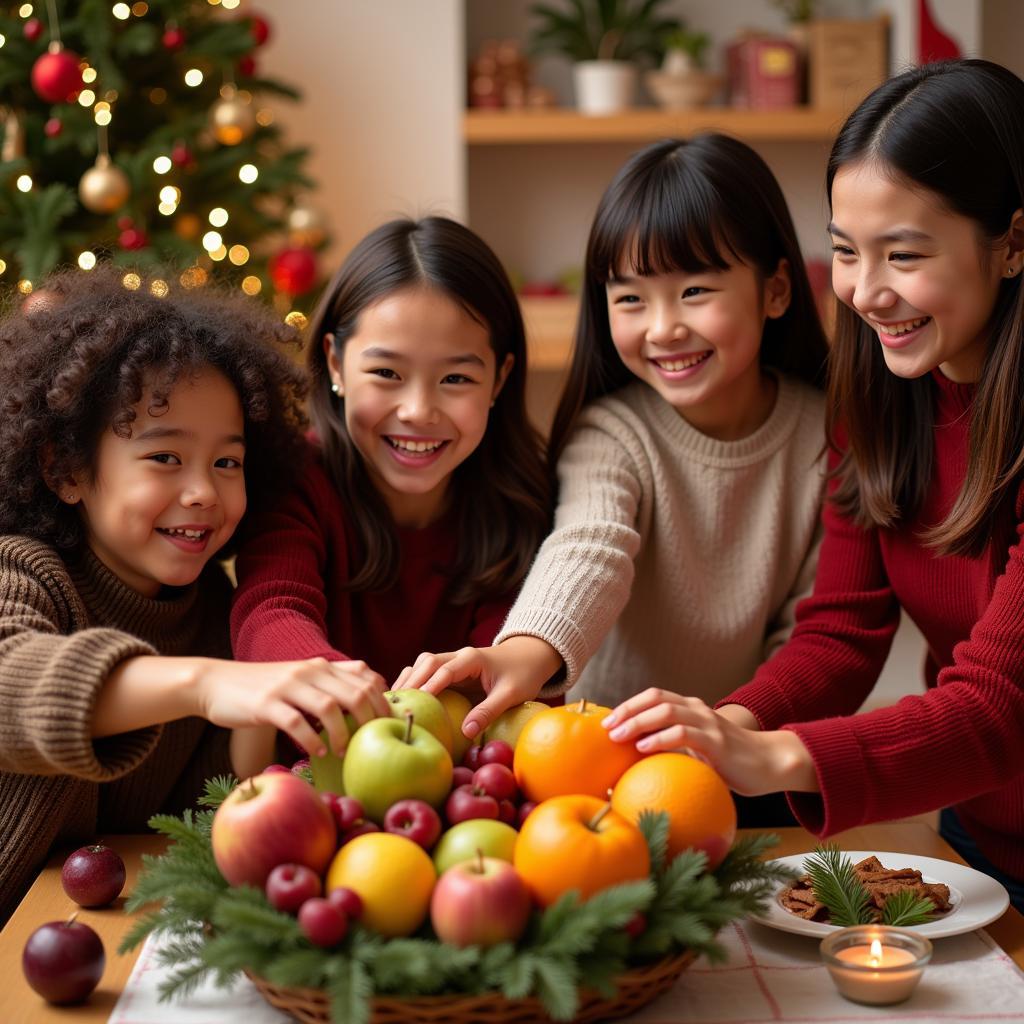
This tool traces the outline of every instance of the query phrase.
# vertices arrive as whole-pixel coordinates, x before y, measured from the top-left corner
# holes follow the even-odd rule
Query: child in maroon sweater
[[[541,443],[525,412],[526,349],[523,323],[515,295],[497,258],[476,235],[449,219],[432,217],[386,223],[358,244],[336,275],[312,322],[308,364],[312,379],[311,416],[316,438],[298,484],[247,532],[237,559],[238,586],[232,614],[232,639],[237,659],[255,661],[322,657],[332,662],[364,661],[388,684],[424,650],[490,644],[549,524],[549,483],[543,467]]]
[[[814,594],[798,608],[796,627],[788,644],[713,712],[698,701],[650,690],[615,709],[607,724],[613,737],[647,751],[687,746],[705,755],[736,790],[751,794],[787,789],[791,806],[805,827],[820,834],[946,806],[942,832],[968,861],[1003,881],[1019,909],[1024,909],[1024,300],[1020,280],[1024,251],[1024,82],[1005,69],[985,61],[965,60],[916,68],[878,87],[847,120],[832,150],[827,180],[832,212],[833,282],[840,304],[830,377],[831,492]],[[877,679],[903,609],[927,639],[926,692],[875,712],[855,714]]]

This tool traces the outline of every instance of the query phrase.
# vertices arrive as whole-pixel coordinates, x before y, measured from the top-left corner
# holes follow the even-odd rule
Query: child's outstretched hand
[[[808,751],[796,734],[788,731],[761,732],[737,723],[732,716],[713,710],[700,700],[651,687],[619,705],[603,721],[613,741],[631,743],[645,754],[686,749],[704,758],[736,793],[751,796],[786,790],[812,792],[819,789],[813,764]]]
[[[458,651],[438,654],[424,653],[419,656],[413,666],[405,667],[392,689],[419,688],[436,694],[453,685],[468,679],[477,680],[487,697],[467,714],[462,727],[463,734],[470,740],[483,731],[504,711],[527,700],[533,700],[547,681],[562,665],[561,656],[546,642],[534,637],[522,635],[509,638],[498,645],[486,648],[465,647]]]

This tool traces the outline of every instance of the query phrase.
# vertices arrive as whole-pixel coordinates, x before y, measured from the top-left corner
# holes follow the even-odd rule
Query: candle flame
[[[882,959],[882,946],[879,939],[875,939],[871,941],[870,954],[871,966],[880,966]]]

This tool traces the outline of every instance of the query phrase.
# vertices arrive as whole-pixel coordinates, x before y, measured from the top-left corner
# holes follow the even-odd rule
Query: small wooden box
[[[849,112],[872,90],[888,77],[888,18],[882,17],[868,20],[824,19],[812,21],[808,27],[808,84],[809,102],[814,107]]]
[[[763,109],[793,107],[800,101],[800,81],[798,52],[794,41],[783,37],[748,35],[733,42],[727,49],[727,62],[731,105],[735,107]]]

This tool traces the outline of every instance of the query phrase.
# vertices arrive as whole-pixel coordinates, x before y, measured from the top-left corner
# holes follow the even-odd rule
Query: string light
[[[237,266],[241,266],[248,262],[250,255],[248,248],[243,245],[237,244],[231,247],[228,252],[228,257],[231,263]]]
[[[169,287],[166,281],[158,278],[153,280],[150,285],[150,291],[153,296],[160,298],[166,297],[169,292]]]
[[[30,175],[26,174],[21,174],[16,181],[16,186],[18,190],[24,193],[30,192],[33,186],[33,181]]]
[[[87,66],[82,69],[82,79],[84,83],[89,84],[95,82],[98,76],[97,69]]]
[[[0,275],[4,274],[7,268],[6,262],[2,259],[0,259]]]
[[[210,211],[208,217],[209,223],[215,227],[222,227],[227,224],[229,217],[227,212],[224,208],[218,207]]]
[[[270,126],[274,121],[274,112],[268,108],[263,108],[258,111],[256,115],[256,122],[262,127]]]
[[[208,253],[211,259],[219,262],[225,259],[227,255],[227,249],[225,245],[221,244],[219,247],[213,250]]]
[[[181,193],[177,186],[167,185],[161,188],[159,195],[161,202],[166,203],[176,204],[180,201]]]
[[[240,0],[221,0],[221,4],[224,9],[229,10],[233,10],[239,7],[240,3]]]
[[[165,216],[173,215],[177,209],[177,205],[173,203],[162,202],[158,204],[158,212]]]
[[[132,14],[140,18],[144,16],[148,13],[149,7],[147,3],[142,0],[132,5],[131,10]]]
[[[215,231],[208,231],[203,235],[202,242],[203,248],[212,254],[213,251],[223,246],[223,239],[219,232]]]
[[[77,263],[82,270],[89,271],[95,267],[97,260],[96,255],[91,251],[83,251],[78,257]]]
[[[96,100],[96,95],[91,89],[85,89],[78,95],[78,103],[84,107],[91,107]]]
[[[120,2],[113,5],[112,12],[113,16],[119,20],[127,20],[131,15],[131,9],[127,3]]]
[[[186,71],[184,78],[185,84],[191,87],[196,87],[203,83],[204,77],[203,72],[197,68],[192,68]]]
[[[244,293],[250,296],[256,296],[262,289],[262,283],[260,279],[253,275],[247,275],[241,283],[241,287]]]
[[[173,166],[170,157],[162,155],[154,159],[152,166],[155,173],[162,175],[168,173]]]
[[[6,37],[1,33],[0,34],[0,47],[1,49],[4,45],[6,41]]]
[[[292,310],[285,316],[284,321],[286,324],[298,330],[304,329],[308,322],[308,318],[300,311],[296,310]]]
[[[129,272],[124,275],[122,279],[122,284],[125,289],[134,291],[139,289],[142,283],[141,278],[137,273]]]
[[[257,167],[252,164],[245,164],[240,167],[238,176],[241,181],[246,184],[254,183],[257,180],[259,172]]]
[[[167,100],[167,91],[161,87],[154,87],[149,93],[150,102],[155,105],[161,105]]]
[[[31,17],[34,9],[32,3],[23,3],[19,9],[19,15],[24,19]]]
[[[112,119],[112,115],[109,109],[103,109],[98,107],[95,112],[94,119],[97,125],[105,126],[110,124]]]

